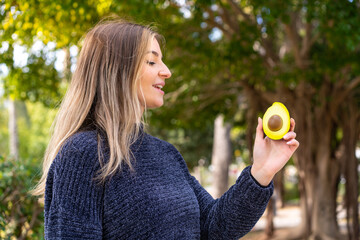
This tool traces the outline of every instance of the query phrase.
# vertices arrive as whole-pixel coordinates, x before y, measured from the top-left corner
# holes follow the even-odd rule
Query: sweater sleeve
[[[102,239],[102,196],[103,190],[93,179],[98,168],[97,146],[96,141],[91,141],[88,139],[81,139],[77,138],[67,142],[58,154],[50,168],[46,183],[45,198],[45,239]]]
[[[187,180],[193,189],[197,197],[199,203],[200,211],[201,239],[214,239],[218,240],[223,239],[238,239],[248,233],[254,226],[263,214],[266,208],[268,202],[273,193],[273,181],[266,187],[259,185],[250,173],[251,166],[246,167],[238,178],[235,184],[221,197],[215,200],[211,196],[188,171],[186,164],[179,152],[178,155],[183,166]]]

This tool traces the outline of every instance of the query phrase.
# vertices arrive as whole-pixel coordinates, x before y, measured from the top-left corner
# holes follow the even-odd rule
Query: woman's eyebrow
[[[161,56],[160,55],[159,53],[153,50],[149,51],[145,53],[151,53],[157,57]],[[162,55],[161,58],[162,60]]]

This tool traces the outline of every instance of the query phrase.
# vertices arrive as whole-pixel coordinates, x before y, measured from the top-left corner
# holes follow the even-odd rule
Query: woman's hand
[[[256,129],[256,134],[254,146],[253,157],[253,164],[251,169],[251,173],[254,178],[263,186],[267,186],[271,181],[277,172],[283,168],[284,166],[298,147],[300,143],[295,139],[296,135],[294,131],[295,127],[295,122],[293,118],[291,118],[290,123],[290,129],[288,133],[280,140],[273,140],[267,137],[264,138],[262,119],[258,117],[258,125]]]

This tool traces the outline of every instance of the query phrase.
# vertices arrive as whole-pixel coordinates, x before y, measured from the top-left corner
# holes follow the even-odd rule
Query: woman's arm
[[[251,230],[262,215],[273,192],[273,183],[266,187],[263,187],[257,183],[250,173],[251,167],[247,167],[243,171],[235,183],[223,196],[218,199],[214,200],[211,196],[198,182],[194,177],[188,174],[187,178],[189,183],[192,187],[197,197],[199,203],[200,211],[201,239],[212,239],[216,240],[227,239],[238,239],[246,234]]]
[[[185,163],[180,154],[182,165],[185,169],[186,178],[196,194],[200,208],[201,220],[201,239],[238,239],[250,231],[262,215],[273,192],[273,187],[272,178],[286,163],[299,145],[295,139],[296,135],[293,131],[295,127],[295,122],[292,118],[290,132],[284,136],[283,140],[274,141],[264,137],[262,130],[262,122],[259,118],[254,147],[254,164],[244,169],[234,185],[220,198],[215,200],[209,194],[188,171]]]
[[[76,142],[80,139],[76,139],[67,143],[58,154],[51,167],[47,179],[45,195],[45,239],[102,239],[102,188],[95,183],[93,179],[98,168],[97,157],[97,144],[88,140],[83,144],[85,142]]]

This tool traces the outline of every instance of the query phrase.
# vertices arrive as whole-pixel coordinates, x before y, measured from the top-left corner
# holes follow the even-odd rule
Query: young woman
[[[34,193],[45,197],[45,239],[237,239],[249,232],[262,215],[273,192],[272,177],[284,166],[298,146],[294,131],[295,121],[291,119],[291,130],[281,141],[273,141],[264,137],[262,130],[262,121],[259,117],[254,148],[253,165],[246,168],[236,182],[221,198],[214,200],[198,182],[191,176],[181,155],[172,145],[145,133],[142,122],[142,115],[147,108],[155,108],[163,105],[164,86],[172,74],[163,61],[160,45],[162,37],[147,27],[123,21],[110,21],[99,24],[87,33],[78,59],[77,66],[67,93],[63,101],[54,125],[54,131],[44,158],[43,175]]]

